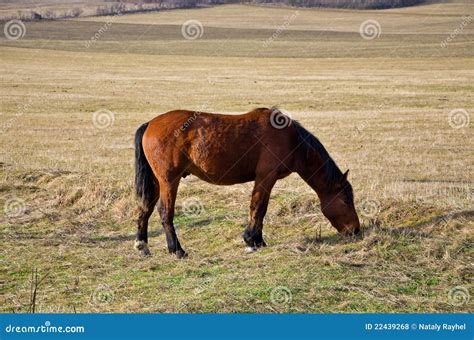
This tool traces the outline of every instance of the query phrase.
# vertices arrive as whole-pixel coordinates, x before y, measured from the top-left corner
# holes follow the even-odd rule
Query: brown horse
[[[348,170],[343,174],[329,155],[319,140],[298,123],[276,109],[259,108],[245,114],[237,115],[214,114],[194,111],[176,110],[158,116],[138,129],[135,136],[136,156],[136,191],[140,201],[137,237],[134,247],[149,256],[147,229],[149,219],[157,202],[170,253],[175,253],[179,259],[186,255],[178,240],[173,223],[175,204],[179,182],[182,177],[192,174],[207,182],[222,185],[229,185],[251,181],[255,181],[250,207],[250,222],[243,234],[244,241],[253,250],[266,245],[262,237],[263,220],[266,213],[271,191],[277,180],[284,178],[294,172],[298,173],[307,184],[316,191],[321,203],[321,210],[335,228],[343,234],[355,234],[359,232],[360,224],[354,205],[352,188],[347,179]]]

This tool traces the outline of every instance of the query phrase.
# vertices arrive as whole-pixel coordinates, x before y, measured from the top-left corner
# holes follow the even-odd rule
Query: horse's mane
[[[292,120],[298,135],[299,143],[303,148],[306,152],[306,158],[309,159],[311,151],[315,151],[318,152],[324,164],[323,164],[325,171],[326,180],[328,184],[333,185],[339,182],[343,175],[341,171],[335,162],[331,157],[321,142],[311,133],[307,130],[296,120]],[[352,188],[348,181],[344,188],[344,190],[349,199],[353,200]]]
[[[299,139],[299,143],[303,148],[306,152],[306,159],[308,160],[310,156],[311,151],[315,151],[319,154],[323,161],[326,175],[326,180],[331,183],[338,181],[342,176],[342,172],[336,164],[320,141],[311,133],[307,130],[297,121],[293,120],[292,123],[294,123]]]

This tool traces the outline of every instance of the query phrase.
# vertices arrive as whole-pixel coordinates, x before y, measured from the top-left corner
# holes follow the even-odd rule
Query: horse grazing
[[[291,173],[296,172],[319,196],[322,213],[341,234],[357,234],[361,226],[354,205],[352,188],[347,179],[348,171],[342,173],[319,140],[297,122],[277,109],[259,108],[245,114],[235,115],[215,114],[182,110],[171,111],[158,116],[138,128],[135,138],[136,175],[135,182],[137,195],[140,201],[137,235],[134,247],[146,255],[150,255],[147,232],[149,219],[157,202],[166,238],[169,252],[182,259],[186,254],[179,242],[173,224],[175,204],[180,179],[190,174],[210,183],[221,185],[227,185],[255,181],[250,207],[250,221],[243,234],[244,241],[252,251],[266,245],[262,236],[263,220],[266,213],[271,191],[277,180],[287,177]]]

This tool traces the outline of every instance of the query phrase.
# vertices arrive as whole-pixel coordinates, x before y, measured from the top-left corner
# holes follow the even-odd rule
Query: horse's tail
[[[148,123],[143,123],[137,130],[135,136],[135,184],[136,194],[144,207],[148,207],[155,199],[157,192],[157,187],[155,177],[149,163],[145,156],[142,144],[143,136],[148,126]]]

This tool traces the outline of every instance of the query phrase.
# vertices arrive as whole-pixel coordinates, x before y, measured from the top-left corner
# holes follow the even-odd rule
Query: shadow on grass
[[[109,236],[99,235],[91,235],[87,237],[82,237],[80,242],[84,244],[95,244],[105,242],[125,242],[134,241],[136,238],[135,234],[125,234],[123,235],[113,235]],[[147,233],[149,238],[160,236],[164,232],[161,228],[156,230],[150,231]]]
[[[81,238],[81,243],[90,243],[109,242],[107,241],[116,242],[126,242],[135,240],[135,234],[131,234],[127,233],[122,235],[114,235],[108,236],[97,234],[88,235]],[[195,221],[186,221],[175,222],[175,229],[178,231],[184,228],[198,228],[210,225],[214,223],[219,223],[225,221],[225,216],[215,217],[213,216],[208,218],[203,218],[199,220]],[[164,233],[160,223],[155,225],[150,223],[148,234],[149,238],[160,236]]]
[[[374,233],[386,233],[391,235],[396,238],[404,236],[418,236],[430,238],[437,237],[432,232],[423,230],[426,227],[446,223],[452,220],[463,220],[474,219],[474,210],[465,210],[456,212],[435,216],[428,220],[414,224],[395,226],[382,226],[383,221],[376,221],[362,226],[362,231],[360,235],[352,236],[344,236],[335,232],[329,235],[310,237],[304,237],[303,244],[307,247],[311,245],[325,244],[330,245],[339,245],[362,242],[366,237]],[[127,232],[126,234],[105,235],[95,234],[94,233],[86,235],[80,238],[80,243],[91,244],[96,244],[106,242],[127,242],[135,240],[135,234]],[[177,230],[184,228],[198,228],[225,222],[225,216],[205,218],[187,223],[183,221],[176,225]],[[15,233],[15,239],[44,239],[44,235],[40,234],[39,233]],[[163,230],[159,224],[151,227],[148,236],[151,238],[159,236],[163,234]]]
[[[313,245],[318,244],[328,244],[332,245],[336,244],[345,243],[348,241],[353,241],[353,240],[361,238],[362,237],[356,236],[343,236],[339,234],[335,233],[334,234],[322,236],[320,238],[319,236],[315,237],[305,237],[304,241],[303,242],[305,246]]]
[[[175,225],[176,229],[185,228],[198,228],[212,225],[213,224],[218,224],[222,223],[226,221],[226,216],[224,215],[217,216],[209,215],[204,217],[198,216],[195,217],[197,218],[188,218],[175,221]]]

